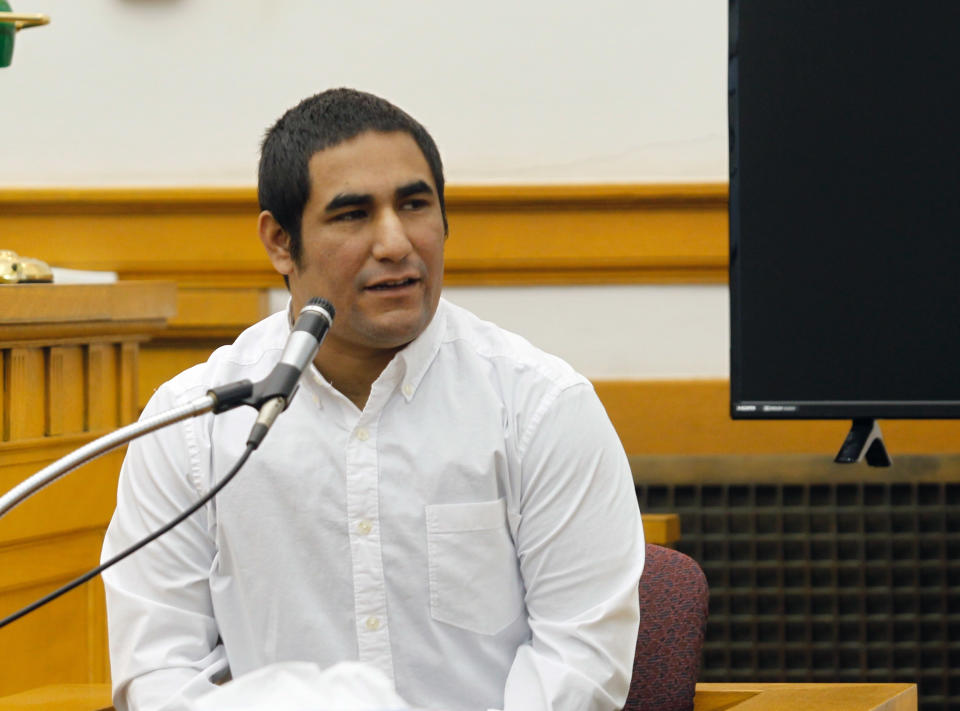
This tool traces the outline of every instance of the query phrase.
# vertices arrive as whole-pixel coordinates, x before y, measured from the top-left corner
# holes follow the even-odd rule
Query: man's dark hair
[[[393,132],[400,131],[407,133],[415,140],[428,164],[437,190],[445,232],[447,228],[444,195],[444,181],[442,163],[436,144],[424,127],[405,112],[382,98],[352,89],[339,88],[325,91],[304,100],[286,112],[268,131],[262,144],[258,175],[258,197],[260,209],[269,211],[289,236],[291,257],[299,266],[302,249],[301,227],[303,210],[309,198],[311,187],[308,163],[315,153],[339,144],[367,131]]]

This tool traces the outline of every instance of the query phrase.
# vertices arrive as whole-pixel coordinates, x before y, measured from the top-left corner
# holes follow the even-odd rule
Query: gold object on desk
[[[0,284],[31,283],[49,283],[53,281],[53,275],[49,265],[38,259],[23,257],[10,250],[0,250]]]
[[[14,48],[16,33],[23,28],[44,25],[50,22],[49,16],[38,14],[22,14],[14,13],[7,0],[0,0],[0,67],[7,67],[11,64]]]
[[[13,24],[16,31],[26,28],[49,24],[50,20],[49,16],[41,14],[28,14],[9,12],[0,12],[0,22]]]

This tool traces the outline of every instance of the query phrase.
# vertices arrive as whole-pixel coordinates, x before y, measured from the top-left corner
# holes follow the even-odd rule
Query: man
[[[205,509],[105,575],[115,703],[118,709],[175,708],[210,689],[213,682],[279,661],[306,660],[326,667],[344,659],[360,660],[382,671],[412,706],[442,709],[614,709],[624,702],[638,621],[637,585],[643,561],[643,537],[626,457],[590,384],[562,361],[440,299],[446,223],[441,162],[435,144],[423,127],[395,106],[368,94],[344,89],[320,93],[287,112],[267,134],[261,155],[259,235],[274,266],[288,281],[290,308],[251,327],[234,342],[158,389],[144,413],[150,415],[201,395],[216,384],[265,378],[279,358],[293,318],[309,298],[322,295],[336,306],[336,319],[295,397],[243,471]],[[131,445],[121,473],[117,509],[103,548],[107,557],[170,520],[216,482],[241,455],[255,412],[238,410],[188,421]]]

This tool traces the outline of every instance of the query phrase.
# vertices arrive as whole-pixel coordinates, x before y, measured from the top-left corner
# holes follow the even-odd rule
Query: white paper
[[[312,662],[281,662],[262,668],[239,677],[192,702],[190,706],[191,711],[407,711],[411,708],[396,694],[389,679],[376,669],[358,662],[342,662],[324,670]]]

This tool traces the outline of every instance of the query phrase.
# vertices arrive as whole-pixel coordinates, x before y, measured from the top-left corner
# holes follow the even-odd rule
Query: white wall
[[[729,324],[726,286],[610,286],[499,288],[448,287],[443,293],[446,298],[503,327],[521,334],[537,346],[562,357],[587,376],[600,379],[726,377],[729,371]]]
[[[259,141],[265,129],[287,108],[309,94],[331,86],[350,85],[380,93],[411,112],[433,132],[445,157],[451,182],[726,180],[726,0],[595,0],[589,3],[564,3],[553,0],[487,0],[481,3],[440,0],[329,2],[313,0],[13,0],[15,11],[49,13],[51,25],[19,32],[12,66],[0,72],[2,91],[0,185],[151,184],[252,184]]]
[[[521,334],[538,347],[561,357],[591,379],[683,379],[709,377],[725,378],[729,371],[729,324],[726,286],[581,286],[576,288],[551,286],[525,287],[447,287],[442,294],[445,298],[504,328]],[[288,295],[284,289],[271,291],[271,310],[277,311],[287,307]]]
[[[385,95],[429,127],[442,150],[450,183],[722,181],[726,179],[726,0],[596,0],[590,3],[560,3],[555,0],[488,0],[482,3],[433,0],[342,2],[297,0],[13,0],[15,11],[48,13],[52,24],[18,33],[12,67],[0,71],[0,136],[0,186],[253,185],[262,132],[287,108],[308,95],[331,86],[348,85]],[[566,289],[449,289],[450,297],[566,356],[590,375],[657,377],[669,374],[723,375],[726,371],[726,289],[701,287]],[[582,338],[573,355],[562,352],[570,334],[541,315],[555,303],[589,304],[583,327],[604,340],[592,356],[583,347],[594,339]]]

